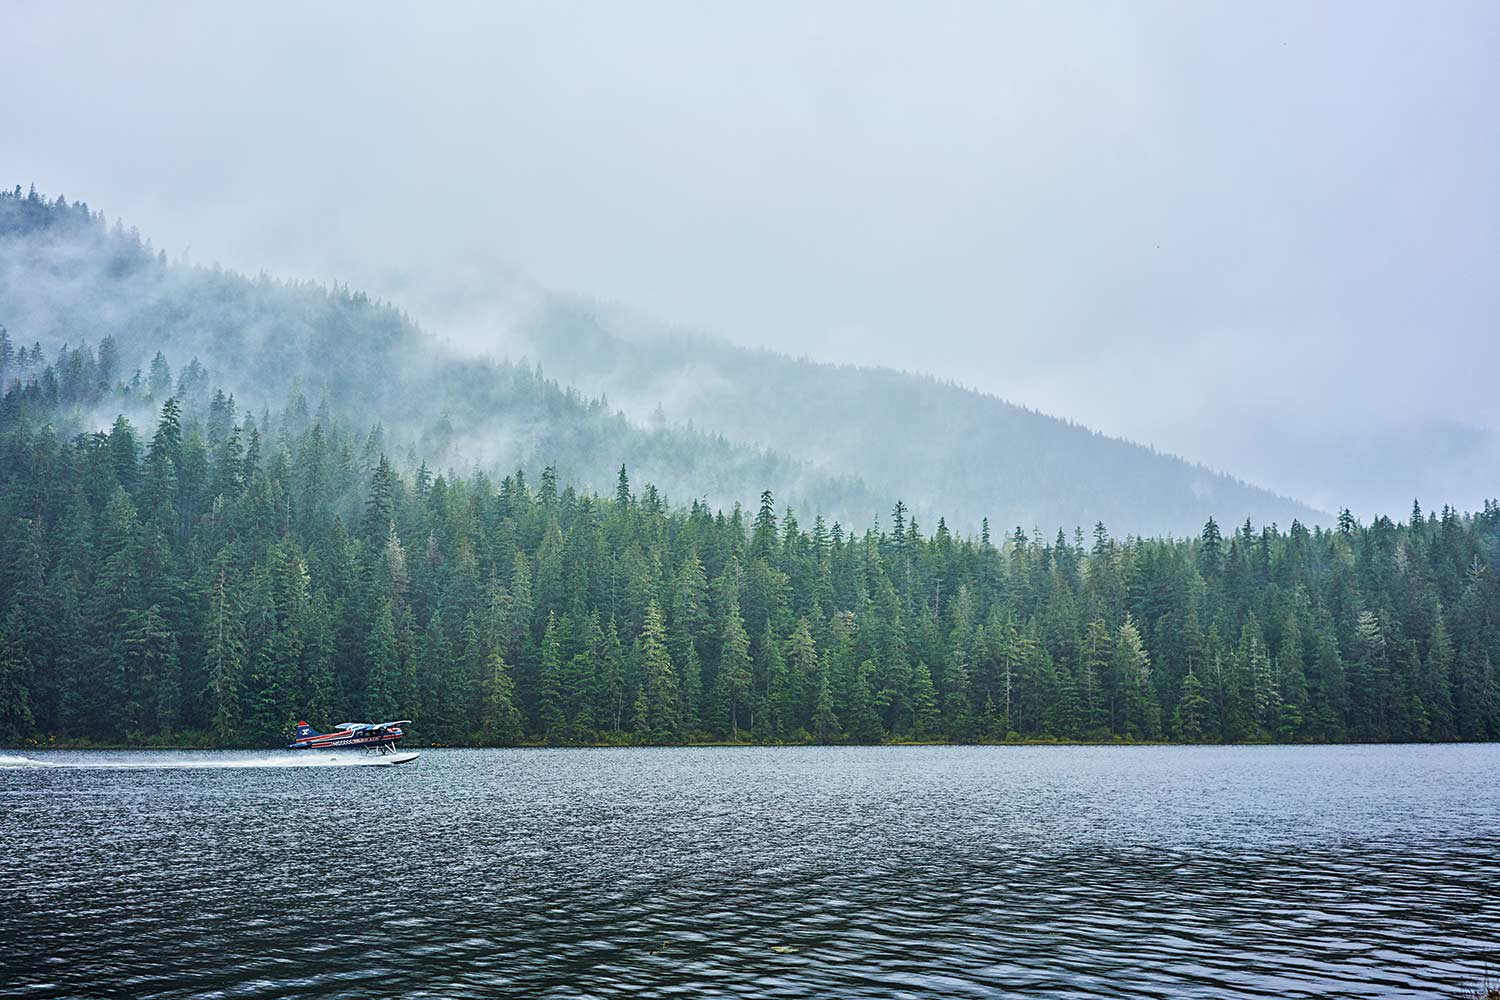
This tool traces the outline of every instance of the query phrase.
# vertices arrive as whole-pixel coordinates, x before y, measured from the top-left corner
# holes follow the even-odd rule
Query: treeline
[[[108,432],[60,434],[78,409],[111,404],[142,390],[100,378],[97,353],[78,348],[17,378],[16,350],[0,343],[12,375],[0,414],[0,740],[274,743],[296,722],[414,717],[413,738],[441,743],[1082,739],[1123,740],[1440,740],[1500,738],[1500,505],[1358,525],[1346,512],[1334,531],[1206,525],[1197,539],[1113,539],[1101,524],[1091,534],[958,538],[940,521],[929,535],[897,503],[887,529],[850,530],[775,508],[768,493],[754,513],[673,506],[650,485],[636,491],[621,468],[612,498],[566,488],[550,467],[532,484],[522,471],[502,479],[392,467],[379,429],[357,435],[295,394],[280,414],[244,415],[231,398],[163,368],[145,376],[166,398],[150,434],[120,416]]]
[[[40,375],[51,359],[59,384],[39,383],[38,394],[71,406],[80,381],[95,374],[107,390],[124,381],[134,390],[117,403],[141,424],[150,425],[172,388],[161,383],[165,357],[201,369],[191,392],[222,384],[257,409],[283,400],[290,384],[352,426],[382,424],[392,431],[386,447],[404,463],[411,454],[438,465],[478,463],[493,473],[551,463],[572,470],[579,485],[608,493],[620,462],[675,496],[705,496],[724,504],[770,487],[801,505],[871,517],[887,503],[855,476],[824,472],[767,450],[664,420],[633,424],[601,397],[585,396],[525,360],[498,361],[453,351],[398,310],[347,287],[256,277],[169,260],[136,231],[105,219],[85,204],[16,189],[0,192],[0,317],[15,342],[15,374]]]

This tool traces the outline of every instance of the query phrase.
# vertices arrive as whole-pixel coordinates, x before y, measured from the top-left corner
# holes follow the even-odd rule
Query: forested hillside
[[[45,364],[0,344],[10,385],[0,409],[0,738],[275,744],[296,719],[415,717],[414,739],[443,742],[879,741],[892,739],[1351,740],[1495,739],[1500,729],[1500,506],[1361,525],[1345,515],[1333,531],[1244,526],[1225,534],[1210,520],[1193,540],[1115,540],[1101,524],[1090,537],[957,537],[940,520],[929,534],[896,503],[889,531],[853,531],[777,507],[767,494],[754,515],[670,505],[652,486],[635,487],[622,468],[613,497],[574,490],[547,469],[533,487],[521,472],[500,480],[392,465],[378,433],[291,404],[275,417],[245,415],[193,371],[154,373],[165,397],[154,425],[137,427],[121,416],[107,432],[72,433],[67,413],[133,406],[140,388],[105,378],[107,349],[73,348]]]
[[[314,409],[323,403],[347,421],[384,424],[392,451],[428,461],[497,471],[554,464],[573,482],[607,491],[612,470],[624,461],[674,498],[703,497],[716,506],[752,502],[762,489],[863,527],[885,514],[890,496],[903,496],[924,517],[947,516],[956,527],[972,533],[983,519],[1047,531],[1103,520],[1130,534],[1191,533],[1210,514],[1262,523],[1328,522],[1321,513],[1205,468],[927,377],[881,369],[824,365],[625,322],[616,313],[552,295],[502,339],[547,370],[523,362],[458,354],[396,310],[353,290],[247,276],[171,262],[133,230],[109,227],[86,207],[17,190],[0,195],[0,319],[17,345],[41,345],[49,358],[66,343],[111,344],[111,375],[130,381],[138,368],[149,397],[150,362],[159,351],[177,368],[194,362],[246,408],[279,407],[293,379]],[[603,399],[630,404],[633,421]]]
[[[211,382],[252,412],[280,408],[292,389],[314,413],[334,413],[356,425],[380,424],[391,453],[491,471],[554,465],[575,482],[608,489],[618,464],[627,462],[676,498],[700,497],[720,506],[752,498],[769,486],[801,504],[873,518],[886,504],[854,475],[828,475],[777,454],[686,427],[633,424],[599,398],[588,398],[524,363],[455,354],[395,309],[348,289],[274,280],[170,262],[135,231],[109,225],[86,205],[20,191],[0,191],[0,324],[7,326],[25,375],[69,344],[95,344],[103,381],[126,383],[132,392],[101,410],[77,409],[73,422],[108,427],[119,407],[147,422],[175,386],[162,383],[163,362],[185,379],[184,391],[201,397]]]
[[[1265,523],[1333,524],[1331,516],[1202,466],[927,376],[865,366],[822,364],[652,326],[604,306],[552,296],[519,329],[526,352],[555,370],[565,365],[569,382],[593,393],[604,393],[644,414],[659,405],[665,417],[722,432],[733,439],[761,444],[829,471],[856,473],[879,492],[906,497],[915,510],[972,532],[986,516],[994,523],[1044,527],[1107,522],[1133,534],[1193,533],[1210,514]]]
[[[1345,513],[1331,529],[1245,523],[1224,531],[1211,519],[1185,538],[1113,537],[1104,525],[1048,537],[1022,527],[962,532],[871,494],[859,479],[831,480],[774,455],[668,425],[644,429],[524,367],[446,356],[400,314],[352,293],[169,264],[132,233],[108,229],[84,207],[14,192],[0,199],[0,451],[0,741],[277,742],[297,718],[415,717],[414,739],[441,742],[881,741],[890,739],[1387,740],[1500,738],[1500,505],[1359,524]],[[790,505],[766,493],[753,511],[693,497],[735,497],[751,484],[801,486]],[[816,511],[879,503],[885,529],[819,517]],[[598,471],[607,462],[611,489],[589,488]],[[878,421],[868,408],[839,419]]]

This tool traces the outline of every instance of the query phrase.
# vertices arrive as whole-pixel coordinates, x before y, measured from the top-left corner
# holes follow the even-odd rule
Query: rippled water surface
[[[0,873],[0,994],[24,996],[243,997],[319,996],[1168,997],[1445,997],[1500,961],[1500,745],[1294,748],[880,748],[429,751],[405,767],[306,766],[307,759],[236,753],[0,753],[0,828],[7,871]]]

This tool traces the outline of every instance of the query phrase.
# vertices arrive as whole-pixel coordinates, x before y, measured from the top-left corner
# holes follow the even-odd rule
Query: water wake
[[[0,755],[0,769],[6,769],[60,766],[54,763],[36,760],[20,756],[12,756]]]
[[[259,768],[310,768],[376,766],[387,765],[396,762],[388,757],[361,754],[315,753],[225,757],[217,755],[189,756],[158,756],[146,752],[123,758],[43,760],[22,756],[0,755],[0,770],[48,768],[135,770],[146,769],[236,769]]]

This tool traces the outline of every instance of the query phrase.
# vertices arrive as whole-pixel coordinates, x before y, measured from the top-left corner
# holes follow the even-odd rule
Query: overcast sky
[[[1413,495],[1470,508],[1500,493],[1500,3],[883,4],[853,3],[351,5],[317,12],[299,4],[27,4],[7,8],[0,37],[0,179],[82,199],[140,226],[160,247],[243,269],[350,282],[412,307],[506,287],[515,277],[605,299],[735,340],[817,357],[921,369],[1204,462],[1326,508],[1406,511]],[[416,316],[441,332],[443,316]]]

